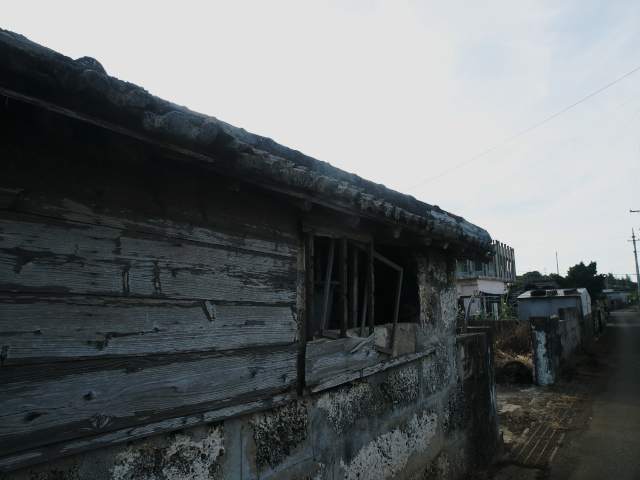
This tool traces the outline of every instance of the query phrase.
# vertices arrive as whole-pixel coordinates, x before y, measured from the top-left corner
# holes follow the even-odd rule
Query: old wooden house
[[[0,470],[8,478],[65,478],[406,478],[426,468],[445,479],[460,476],[492,453],[498,441],[490,342],[483,331],[456,335],[456,259],[490,260],[491,239],[487,232],[454,215],[217,120],[153,96],[140,87],[108,76],[98,61],[85,57],[75,61],[10,32],[0,30]]]

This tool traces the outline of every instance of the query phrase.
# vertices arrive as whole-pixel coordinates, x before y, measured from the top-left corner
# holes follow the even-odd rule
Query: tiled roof
[[[74,60],[30,41],[21,35],[0,29],[0,94],[24,101],[40,101],[63,109],[71,115],[108,126],[117,126],[119,131],[135,133],[140,138],[149,138],[176,146],[205,162],[217,162],[232,173],[251,179],[263,179],[296,196],[313,201],[320,201],[411,230],[418,234],[467,247],[471,250],[485,254],[491,250],[491,238],[486,231],[451,213],[347,172],[283,146],[268,138],[253,134],[212,117],[195,112],[152,95],[139,86],[109,76],[99,62],[89,57]]]

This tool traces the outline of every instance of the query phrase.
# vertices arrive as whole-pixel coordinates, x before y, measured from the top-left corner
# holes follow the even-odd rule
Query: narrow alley
[[[552,387],[502,387],[498,394],[498,408],[500,412],[500,428],[504,436],[503,456],[493,466],[490,477],[496,480],[567,480],[611,479],[622,480],[640,478],[640,457],[637,452],[640,441],[640,315],[633,306],[625,309],[612,312],[605,331],[589,349],[589,354],[597,359],[597,365],[587,363],[573,368],[571,377]]]
[[[549,479],[618,479],[640,479],[640,457],[638,453],[640,442],[640,314],[632,307],[627,309],[614,312],[600,341],[605,342],[603,346],[603,365],[596,373],[591,382],[588,407],[576,420],[577,429],[566,435],[564,444],[549,467]]]

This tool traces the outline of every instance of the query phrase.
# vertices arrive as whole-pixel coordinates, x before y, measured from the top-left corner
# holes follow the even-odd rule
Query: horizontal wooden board
[[[209,214],[201,210],[191,215],[172,215],[170,219],[165,215],[148,216],[134,210],[132,206],[103,206],[77,200],[49,192],[33,193],[20,189],[0,187],[0,209],[113,228],[173,238],[179,241],[186,240],[208,244],[235,248],[281,256],[289,257],[297,255],[297,233],[289,227],[287,218],[284,214],[274,220],[274,225],[264,225],[264,218],[258,223],[249,223],[253,218],[243,219],[239,217],[218,219],[214,221],[211,217],[220,216],[220,208],[216,209],[211,204]],[[256,209],[260,210],[262,202],[256,201]],[[198,215],[207,219],[198,221]]]
[[[317,340],[306,344],[305,382],[309,392],[319,392],[357,379],[366,377],[387,369],[417,360],[431,354],[435,351],[435,347],[428,347],[419,352],[394,357],[375,351],[375,334],[366,338],[349,338],[333,340]]]
[[[219,421],[229,418],[269,409],[289,403],[297,398],[297,394],[293,392],[280,393],[260,400],[242,403],[236,405],[205,412],[200,414],[184,416],[124,429],[107,432],[33,448],[20,452],[3,456],[0,456],[0,472],[5,472],[75,454],[155,435]]]
[[[156,356],[77,362],[62,362],[49,365],[0,367],[0,384],[2,388],[0,403],[0,456],[59,442],[190,415],[198,416],[205,412],[262,400],[291,390],[296,381],[298,344],[285,347],[265,348],[213,354],[191,354]]]
[[[385,360],[387,356],[379,353],[375,349],[375,343],[373,337],[367,341],[362,338],[346,338],[333,340],[318,340],[306,343],[305,382],[307,387],[325,382],[334,378],[345,378],[341,383],[360,376],[359,371],[366,367],[372,366]]]
[[[0,346],[5,352],[4,366],[98,357],[128,356],[224,350],[293,343],[297,338],[297,325],[292,305],[218,304],[207,301],[151,300],[127,297],[35,296],[24,294],[0,294]]]
[[[0,291],[132,296],[223,301],[250,301],[268,303],[286,303],[295,301],[297,266],[295,259],[170,239],[127,231],[4,211],[0,211]]]

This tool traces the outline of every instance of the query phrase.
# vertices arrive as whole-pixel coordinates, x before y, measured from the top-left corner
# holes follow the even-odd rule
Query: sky
[[[238,126],[343,169],[452,212],[487,230],[492,237],[514,248],[518,275],[528,271],[556,272],[556,251],[561,276],[576,263],[597,261],[599,273],[636,275],[630,229],[640,230],[640,206],[638,168],[640,161],[640,69],[640,2],[605,0],[530,1],[526,0],[440,1],[381,0],[271,1],[108,1],[24,1],[5,4],[0,25],[72,58],[88,56],[98,59],[110,75],[134,83],[165,99]]]

